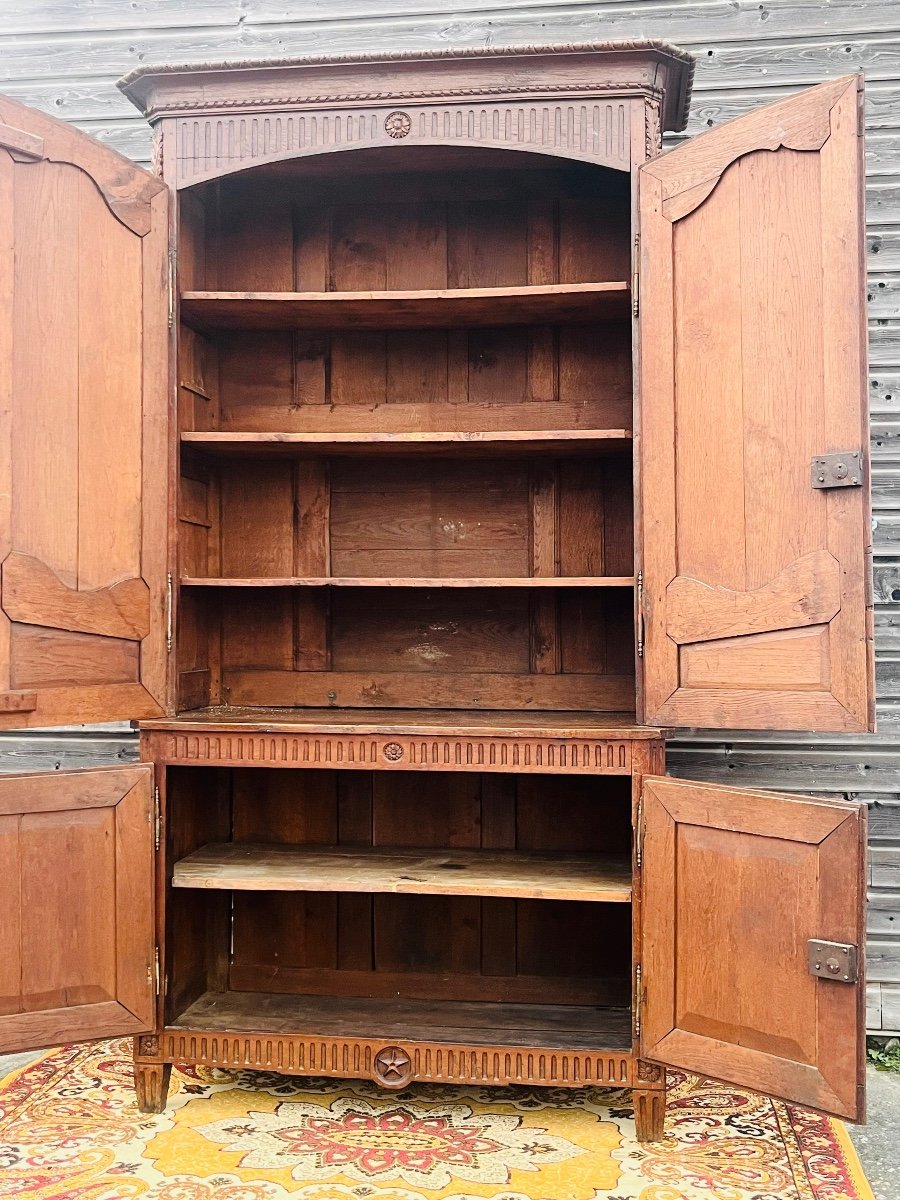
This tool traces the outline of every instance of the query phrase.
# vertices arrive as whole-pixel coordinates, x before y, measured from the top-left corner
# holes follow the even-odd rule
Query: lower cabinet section
[[[626,1088],[663,1093],[663,1069],[637,1059],[633,985],[639,905],[634,900],[633,838],[635,786],[631,774],[414,771],[198,765],[168,765],[160,771],[165,837],[162,932],[165,983],[160,1028],[135,1040],[138,1101],[149,1112],[165,1104],[169,1065],[179,1063],[372,1080],[389,1090],[415,1082]],[[641,1107],[641,1136],[657,1136],[659,1105]]]

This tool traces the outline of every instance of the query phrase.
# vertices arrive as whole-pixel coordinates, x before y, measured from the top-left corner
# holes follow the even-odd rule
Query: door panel
[[[167,417],[167,190],[145,171],[66,125],[0,96],[0,554],[0,727],[23,727],[149,717],[164,712],[166,659]]]
[[[0,777],[0,1009],[0,1054],[87,1039],[128,1035],[153,1028],[155,1021],[154,877],[152,767],[140,766]]]
[[[870,542],[868,487],[812,488],[811,459],[834,451],[867,451],[866,336],[863,264],[862,143],[858,133],[859,80],[853,75],[822,85],[716,128],[645,165],[640,172],[641,272],[641,395],[644,651],[644,719],[655,724],[705,727],[853,730],[872,728],[871,610],[866,549]]]
[[[865,807],[648,776],[643,791],[642,961],[645,990],[641,1035],[642,1056],[856,1120],[862,1119],[864,1100],[864,919],[866,852]],[[809,971],[808,944],[813,938],[855,945],[860,956],[859,979],[854,983],[816,977]]]

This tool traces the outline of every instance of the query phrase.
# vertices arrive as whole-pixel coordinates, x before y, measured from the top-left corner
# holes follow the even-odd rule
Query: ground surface
[[[880,1072],[869,1066],[867,1077],[868,1101],[868,1124],[863,1127],[847,1126],[877,1200],[897,1200],[900,1195],[900,1074],[893,1072]],[[0,1078],[35,1058],[35,1054],[0,1056]]]

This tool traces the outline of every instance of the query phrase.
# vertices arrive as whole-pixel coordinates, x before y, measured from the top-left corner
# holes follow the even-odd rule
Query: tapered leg
[[[155,1114],[163,1113],[165,1107],[172,1067],[171,1063],[149,1063],[135,1062],[134,1067],[135,1088],[138,1108],[142,1113]]]
[[[666,1094],[664,1089],[646,1089],[634,1088],[633,1099],[637,1139],[641,1142],[652,1142],[661,1140],[664,1135],[664,1125]]]

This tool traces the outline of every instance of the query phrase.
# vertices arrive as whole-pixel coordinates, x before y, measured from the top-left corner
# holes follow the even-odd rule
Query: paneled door
[[[643,781],[642,982],[646,990],[642,1007],[641,1054],[648,1059],[734,1083],[856,1121],[864,1118],[864,1046],[866,810],[862,804],[833,802],[649,776]]]
[[[860,78],[851,76],[829,82],[723,125],[644,165],[640,172],[640,344],[643,611],[646,633],[643,663],[643,718],[652,724],[720,728],[861,731],[874,727],[869,584],[870,507],[867,477],[866,354]]]
[[[21,727],[148,717],[165,711],[168,442],[167,189],[149,173],[67,125],[0,96],[0,610],[0,727]]]
[[[154,927],[154,819],[152,767],[134,766],[0,777],[0,1053],[142,1032],[154,1027],[157,990]]]

